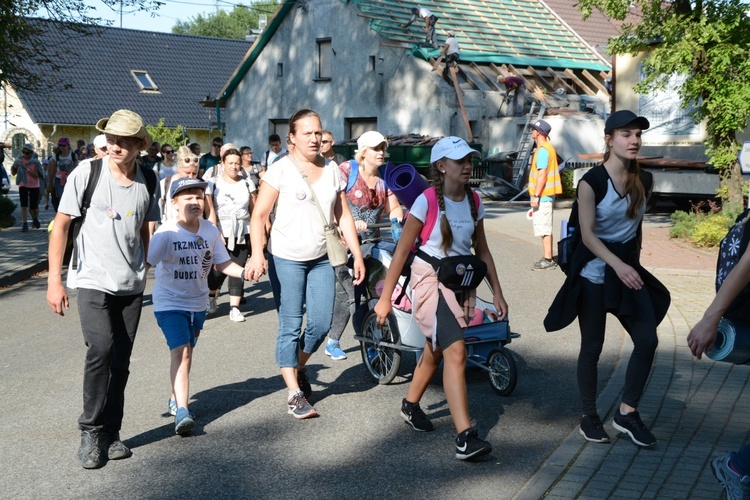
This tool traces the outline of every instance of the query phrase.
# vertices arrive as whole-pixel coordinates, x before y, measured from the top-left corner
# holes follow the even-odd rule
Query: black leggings
[[[584,414],[596,414],[597,365],[604,341],[606,322],[606,313],[604,309],[604,285],[597,285],[584,278],[580,278],[583,283],[578,305],[578,317],[581,334],[581,346],[577,366],[577,377],[580,397]],[[633,340],[634,348],[628,364],[623,392],[622,402],[636,409],[650,372],[658,341],[655,316],[648,291],[643,288],[635,294],[637,302],[638,317],[629,317],[617,318]]]
[[[238,244],[236,242],[233,250],[227,249],[231,260],[241,266],[244,267],[249,256],[250,250],[246,237],[246,244]],[[227,276],[222,272],[215,269],[212,267],[208,275],[208,285],[210,290],[219,290]],[[240,278],[229,277],[229,292],[230,296],[237,296],[242,297],[244,290],[244,281]]]

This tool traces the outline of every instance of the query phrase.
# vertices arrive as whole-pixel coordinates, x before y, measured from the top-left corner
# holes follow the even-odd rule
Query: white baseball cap
[[[357,141],[358,152],[362,150],[366,147],[374,148],[385,142],[386,148],[388,145],[387,139],[380,133],[376,131],[367,131],[360,135]]]
[[[448,158],[454,160],[459,160],[470,154],[477,156],[481,155],[478,150],[472,149],[464,139],[454,136],[448,136],[438,141],[432,148],[430,158],[430,162],[433,163],[444,158]]]

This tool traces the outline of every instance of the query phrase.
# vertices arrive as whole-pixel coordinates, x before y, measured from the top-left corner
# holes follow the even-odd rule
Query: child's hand
[[[507,316],[508,312],[508,306],[502,294],[496,294],[493,298],[493,304],[497,310],[498,320],[500,321],[504,320]]]
[[[392,305],[389,297],[381,297],[374,309],[376,316],[376,320],[378,325],[384,325],[388,317],[392,311]]]

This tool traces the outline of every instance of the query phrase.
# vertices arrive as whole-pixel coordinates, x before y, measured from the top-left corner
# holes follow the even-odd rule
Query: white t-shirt
[[[466,255],[471,254],[471,241],[474,231],[474,221],[471,214],[471,207],[469,197],[465,196],[463,201],[456,202],[444,197],[445,211],[453,233],[453,242],[446,255],[440,247],[442,240],[440,229],[440,222],[443,211],[439,213],[432,231],[427,241],[422,243],[420,249],[429,255],[440,259],[447,256]],[[426,220],[428,207],[427,199],[423,193],[414,201],[409,214],[423,222]],[[477,209],[477,221],[484,219],[485,213],[481,200]]]
[[[152,294],[155,311],[178,311],[199,312],[205,310],[209,291],[207,277],[212,265],[227,262],[230,258],[217,229],[211,222],[201,219],[198,233],[192,233],[182,227],[173,219],[165,222],[155,233],[149,243],[148,263],[155,268],[155,281]]]
[[[263,156],[263,161],[262,159],[261,164],[265,167],[269,166],[273,164],[277,157],[287,153],[286,149],[283,148],[277,153],[269,149]],[[267,153],[267,158],[266,156]]]
[[[153,168],[154,172],[158,175],[160,180],[162,180],[177,173],[177,165],[169,166],[164,165],[163,162],[157,162]]]
[[[262,181],[279,192],[275,212],[275,216],[268,245],[269,252],[278,257],[299,262],[314,260],[326,254],[324,224],[311,194],[310,189],[288,156],[280,159],[269,167]],[[326,218],[326,224],[334,219],[334,206],[339,194],[346,186],[341,184],[338,166],[335,162],[326,159],[322,175],[312,186]]]
[[[250,194],[256,191],[256,185],[248,178],[240,178],[238,182],[228,182],[222,176],[207,178],[208,183],[211,187],[212,199],[222,235],[226,237],[232,235],[239,237],[249,233],[249,226],[250,214],[249,210]]]
[[[77,239],[78,251],[77,270],[67,272],[67,286],[71,288],[84,288],[97,290],[114,295],[134,295],[144,291],[146,279],[144,247],[140,232],[141,228],[146,221],[159,221],[159,190],[157,185],[154,196],[150,198],[146,182],[141,169],[137,167],[135,181],[127,187],[119,184],[110,173],[109,156],[102,158],[102,170],[91,199],[91,203]],[[59,211],[74,217],[80,217],[84,193],[91,171],[91,160],[85,160],[70,174],[60,202]]]
[[[447,38],[446,43],[448,45],[448,49],[447,50],[446,55],[451,55],[459,52],[459,46],[457,41],[455,37],[451,37]]]

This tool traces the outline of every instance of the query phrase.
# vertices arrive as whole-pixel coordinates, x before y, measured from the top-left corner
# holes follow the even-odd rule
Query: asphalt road
[[[485,225],[510,309],[511,329],[522,336],[509,345],[519,368],[518,386],[512,396],[497,396],[481,371],[467,371],[471,417],[493,446],[495,451],[480,463],[464,463],[453,458],[454,431],[438,375],[421,402],[436,426],[434,433],[417,433],[404,423],[398,413],[414,366],[413,356],[406,354],[399,376],[390,386],[376,386],[366,373],[350,328],[341,341],[349,359],[334,362],[320,351],[313,356],[309,369],[319,418],[297,421],[286,413],[286,392],[273,356],[277,321],[267,280],[248,288],[247,323],[236,324],[228,321],[227,295],[221,295],[219,316],[209,320],[197,346],[191,378],[192,407],[197,413],[197,428],[192,437],[174,436],[173,419],[165,414],[169,394],[168,351],[147,296],[131,364],[122,436],[135,455],[91,472],[81,468],[74,457],[80,440],[76,422],[80,412],[84,349],[74,297],[70,313],[61,319],[47,310],[45,274],[0,291],[0,470],[0,496],[7,498],[213,498],[234,497],[271,498],[511,498],[577,424],[579,410],[574,368],[579,344],[577,325],[557,333],[545,333],[541,321],[564,277],[560,271],[532,272],[529,267],[542,250],[525,219],[525,209],[490,207]],[[624,337],[612,320],[600,364],[600,389],[618,360]]]

